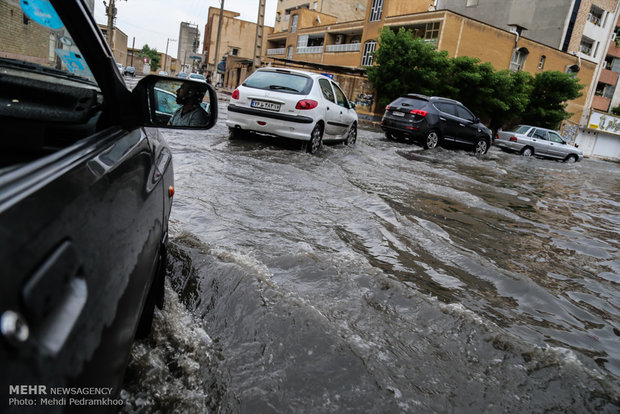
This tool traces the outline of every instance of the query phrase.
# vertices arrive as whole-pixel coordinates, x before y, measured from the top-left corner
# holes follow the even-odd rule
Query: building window
[[[291,33],[295,33],[297,28],[298,20],[298,15],[296,14],[294,15],[293,15],[291,23]]]
[[[369,21],[372,22],[376,21],[380,21],[382,16],[383,2],[383,0],[373,0],[370,14],[370,18]]]
[[[367,41],[364,46],[364,50],[362,60],[362,66],[371,66],[373,63],[373,58],[372,54],[375,52],[376,48],[376,41],[372,40],[371,41]]]
[[[571,65],[567,67],[566,72],[570,77],[575,78],[580,69],[578,65]]]
[[[515,71],[519,71],[523,69],[523,66],[529,52],[526,48],[519,48],[514,51],[511,61],[510,66],[510,70]]]
[[[474,7],[478,5],[478,0],[466,0],[466,7]]]
[[[586,55],[591,56],[593,53],[594,45],[594,41],[584,36],[581,41],[581,43],[579,47],[579,52],[580,52]]]
[[[426,26],[424,36],[424,40],[432,42],[436,42],[439,36],[440,22],[435,22],[433,23],[427,23]]]
[[[543,70],[546,58],[546,56],[544,55],[542,55],[539,61],[538,68],[539,70]]]
[[[239,50],[238,48],[231,48],[230,53],[230,55],[234,56],[238,56]]]
[[[603,17],[605,13],[605,11],[595,5],[592,5],[591,8],[590,12],[587,18],[587,21],[597,26],[602,26],[603,24]]]
[[[317,9],[318,4],[319,3],[315,1],[314,3],[313,1],[313,4],[312,9],[315,10]]]

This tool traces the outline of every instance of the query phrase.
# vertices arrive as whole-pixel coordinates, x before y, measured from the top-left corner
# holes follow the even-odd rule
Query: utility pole
[[[115,0],[109,0],[109,6],[104,0],[104,6],[107,6],[106,13],[108,18],[106,38],[108,45],[112,51],[114,47],[113,42],[113,34],[114,20],[116,16],[117,10],[115,6]]]
[[[176,42],[176,39],[172,39],[168,38],[167,40],[166,49],[164,57],[164,63],[163,70],[166,71],[166,66],[168,55],[167,56],[168,50],[168,45],[170,41],[175,42]]]
[[[217,35],[216,40],[215,52],[215,56],[214,60],[216,69],[216,75],[218,72],[219,54],[219,50],[221,35],[221,30],[223,21],[224,1],[225,0],[221,0],[221,4],[219,18]]]
[[[259,0],[259,7],[257,20],[256,37],[254,49],[253,67],[252,70],[253,71],[260,67],[261,63],[262,52],[263,42],[264,20],[266,0]]]

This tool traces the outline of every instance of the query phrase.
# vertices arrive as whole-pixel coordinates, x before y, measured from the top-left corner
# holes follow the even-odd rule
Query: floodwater
[[[174,153],[176,193],[171,220],[170,260],[165,310],[157,313],[152,337],[135,344],[122,395],[127,401],[124,412],[248,413],[599,412],[618,413],[620,401],[620,164],[590,160],[572,164],[522,157],[493,149],[481,160],[462,150],[438,149],[426,152],[416,145],[386,140],[380,131],[360,130],[357,146],[327,146],[314,157],[287,145],[264,139],[229,141],[222,119],[214,129],[203,133],[164,131]]]

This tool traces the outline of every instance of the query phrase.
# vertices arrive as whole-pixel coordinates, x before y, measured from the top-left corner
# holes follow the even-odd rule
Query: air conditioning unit
[[[335,38],[335,44],[343,44],[345,36],[342,34],[337,34]]]

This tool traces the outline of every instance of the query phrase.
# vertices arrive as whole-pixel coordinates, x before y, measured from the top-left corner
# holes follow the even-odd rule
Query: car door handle
[[[446,118],[442,117],[438,118],[442,121],[446,121]]]
[[[464,127],[466,126],[462,123],[459,123],[459,126]]]
[[[22,290],[22,296],[27,320],[31,326],[31,331],[37,344],[45,354],[56,355],[62,348],[84,308],[87,297],[87,288],[85,280],[80,274],[81,270],[75,249],[70,241],[64,241],[43,263],[27,281]]]

